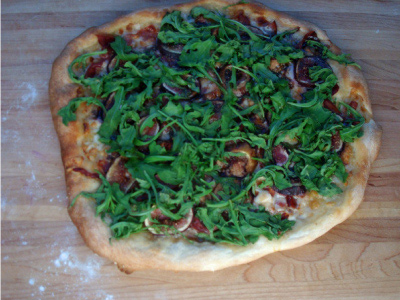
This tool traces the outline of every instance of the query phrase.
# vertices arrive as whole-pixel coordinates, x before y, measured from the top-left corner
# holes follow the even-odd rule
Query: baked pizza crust
[[[358,102],[366,120],[363,137],[351,144],[352,151],[350,159],[351,171],[345,190],[338,200],[318,207],[308,219],[296,223],[292,230],[285,233],[281,239],[270,241],[262,236],[257,242],[246,247],[226,244],[198,243],[190,243],[183,239],[168,237],[158,238],[147,232],[133,234],[129,238],[118,240],[110,240],[111,234],[109,227],[99,218],[95,216],[95,203],[89,199],[80,196],[73,207],[69,207],[70,216],[86,243],[94,252],[115,262],[121,270],[129,273],[135,270],[152,269],[159,269],[179,271],[196,271],[217,270],[250,262],[268,254],[301,246],[312,241],[349,217],[362,201],[372,162],[376,159],[380,147],[381,129],[372,119],[372,111],[366,83],[360,70],[352,66],[344,66],[330,60],[329,62],[339,79],[340,93],[349,95]],[[85,166],[85,160],[82,149],[77,145],[83,134],[82,122],[79,118],[67,126],[63,125],[61,118],[57,114],[58,110],[67,104],[77,94],[78,86],[68,78],[68,65],[80,54],[99,49],[96,34],[103,33],[119,34],[121,28],[137,24],[142,28],[152,24],[158,28],[161,20],[166,12],[176,10],[188,12],[195,6],[203,6],[210,9],[220,10],[236,1],[216,0],[200,0],[200,1],[164,8],[153,9],[137,12],[121,17],[110,23],[89,29],[69,43],[54,63],[49,88],[50,103],[53,120],[60,141],[62,158],[65,169],[66,184],[69,203],[80,191],[93,191],[98,188],[99,182],[78,172],[72,172],[72,168]],[[340,49],[332,44],[325,33],[314,25],[307,22],[298,21],[284,14],[271,10],[260,4],[252,3],[232,6],[226,10],[229,15],[242,9],[251,20],[263,15],[269,21],[276,20],[279,29],[300,27],[299,34],[303,35],[312,30],[316,32],[319,39],[335,53],[340,53]]]

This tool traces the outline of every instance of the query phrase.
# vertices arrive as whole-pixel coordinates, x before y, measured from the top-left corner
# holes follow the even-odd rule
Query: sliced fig
[[[87,69],[86,70],[84,77],[87,78],[93,78],[98,76],[105,72],[107,70],[108,60],[104,58],[100,58],[98,61],[91,63]]]
[[[210,19],[205,18],[203,15],[198,15],[200,16],[197,16],[195,20],[195,24],[199,26],[208,26],[212,24],[213,23],[214,23],[216,22]]]
[[[104,108],[105,107],[107,111],[111,109],[113,106],[115,102],[114,98],[115,96],[115,92],[112,92],[107,98],[104,104]]]
[[[119,157],[119,154],[115,152],[111,152],[113,153],[108,154],[106,158],[101,160],[97,163],[98,169],[103,175],[106,175],[111,166],[115,159]]]
[[[197,92],[192,90],[187,87],[178,86],[180,87],[178,87],[167,84],[168,83],[163,83],[163,85],[162,86],[168,91],[175,95],[179,95],[183,97],[189,98],[193,98],[197,93]]]
[[[193,209],[190,209],[186,215],[182,219],[178,220],[172,220],[168,217],[162,214],[161,210],[157,207],[151,214],[151,218],[157,220],[159,223],[154,223],[148,218],[145,219],[144,224],[152,234],[159,235],[163,235],[167,234],[171,235],[176,234],[176,231],[170,228],[166,228],[162,227],[160,228],[154,227],[150,227],[154,224],[166,225],[174,227],[178,231],[182,232],[189,228],[190,224],[192,223],[193,217]]]
[[[161,179],[158,174],[154,174],[156,175],[154,176],[157,181],[161,184],[166,186],[174,190],[177,190],[179,187],[179,185],[175,185],[167,183],[162,180]]]
[[[105,112],[103,109],[98,109],[98,115],[96,116],[102,120],[104,120],[106,116],[106,111],[110,110],[113,106],[115,102],[114,98],[115,96],[115,92],[113,92],[105,99],[107,100],[103,100],[104,108],[105,106],[106,110]]]
[[[120,185],[120,189],[126,193],[127,192],[134,186],[135,180],[131,175],[125,166],[126,161],[127,163],[127,158],[119,157],[114,160],[114,161],[108,170],[106,177],[107,181],[111,183],[117,183]]]
[[[319,40],[315,31],[310,31],[303,36],[302,40],[298,43],[297,48],[302,49],[306,48],[307,46],[307,42],[308,40],[317,41],[319,42]]]
[[[216,113],[220,113],[222,108],[224,104],[224,101],[218,100],[214,100],[216,101],[212,101],[213,107],[214,105],[214,110]]]
[[[151,127],[147,126],[143,128],[142,129],[142,125],[144,122],[149,117],[143,117],[139,122],[140,134],[143,136],[148,136],[152,137],[156,135],[159,132],[160,128],[159,124],[156,118],[153,119],[153,124]]]
[[[245,26],[249,29],[255,34],[258,35],[264,35],[264,34],[263,30],[258,27],[250,25],[247,25],[249,26]]]
[[[107,71],[108,73],[115,69],[115,68],[117,64],[118,59],[117,56],[115,56],[111,58],[107,65]]]
[[[270,64],[269,69],[274,72],[277,73],[279,73],[283,71],[283,69],[288,65],[282,64],[281,64],[274,58],[272,58],[270,62]]]
[[[238,103],[240,107],[243,107],[241,108],[246,109],[250,107],[255,105],[255,103],[252,99],[247,97],[243,97],[239,103]]]
[[[213,114],[210,118],[209,121],[210,124],[217,121],[221,119],[222,116],[221,113],[217,113]]]
[[[241,97],[247,92],[246,88],[246,84],[251,80],[250,76],[246,73],[239,70],[237,70],[236,73],[236,86],[232,93],[234,93],[236,97]],[[232,76],[232,65],[228,65],[220,71],[220,78],[221,76],[222,83],[225,88],[228,88],[229,82],[231,80]]]
[[[246,27],[248,28],[255,34],[270,37],[275,36],[277,32],[277,28],[275,20],[274,22],[270,23],[267,25],[258,27],[250,25]],[[247,37],[246,35],[246,37],[245,40]]]
[[[199,233],[201,233],[210,234],[210,233],[208,229],[203,223],[201,220],[196,217],[193,217],[193,220],[191,224],[191,227],[197,231]]]
[[[257,114],[253,114],[250,118],[250,121],[255,125],[258,130],[259,133],[267,133],[269,128],[269,125],[267,120],[261,117]]]
[[[257,166],[257,161],[252,159],[252,158],[256,157],[256,153],[255,149],[251,148],[248,143],[240,143],[233,146],[229,147],[228,151],[235,153],[240,153],[245,155],[237,156],[230,156],[227,160],[227,164],[220,164],[222,173],[226,176],[232,176],[240,178],[244,177],[248,174],[253,172]]]
[[[202,96],[203,96],[205,100],[209,100],[211,101],[218,100],[221,98],[222,94],[221,90],[219,88],[216,83],[212,82],[210,79],[206,78],[200,78],[199,83],[200,81],[200,92]]]
[[[267,35],[271,37],[276,35],[277,33],[277,25],[275,21],[274,21],[270,23],[265,25],[262,27],[262,31],[263,31],[265,35]]]
[[[286,65],[286,67],[279,73],[289,81],[289,86],[291,90],[291,95],[295,100],[300,101],[302,100],[302,94],[307,91],[307,88],[299,84],[297,80],[295,78],[295,67],[294,63],[290,63]]]
[[[262,30],[265,35],[273,36],[277,34],[277,25],[275,21],[271,22],[265,19],[266,18],[261,16],[257,18],[257,24]]]
[[[273,148],[272,153],[273,158],[277,166],[282,166],[288,161],[289,155],[287,150],[282,145],[278,145]]]
[[[295,76],[298,83],[303,86],[310,88],[314,87],[316,83],[322,83],[320,82],[313,82],[310,77],[309,74],[309,69],[316,66],[319,66],[323,68],[327,68],[331,69],[330,65],[325,61],[325,60],[318,56],[312,56],[308,57],[305,57],[298,60],[296,64],[296,69]]]
[[[344,144],[340,136],[340,134],[338,131],[334,134],[332,134],[331,141],[331,149],[336,152],[340,152],[343,148]]]
[[[173,132],[172,128],[171,126],[167,127],[166,128],[167,122],[163,122],[161,125],[161,128],[162,132],[159,138],[157,138],[161,141],[167,141],[171,140]]]
[[[303,186],[300,179],[292,179],[291,182],[292,186],[288,188],[280,190],[275,187],[272,188],[278,193],[282,195],[289,196],[304,196],[305,192],[306,194],[306,189],[304,185]]]
[[[176,45],[170,44],[165,44],[158,40],[157,43],[157,49],[159,50],[160,54],[161,61],[167,65],[167,66],[172,68],[175,67],[179,67],[179,63],[178,65],[180,54],[182,53],[184,45],[182,44],[174,44]]]

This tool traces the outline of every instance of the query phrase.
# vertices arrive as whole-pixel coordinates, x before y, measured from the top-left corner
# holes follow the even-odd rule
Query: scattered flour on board
[[[30,286],[31,285],[34,285],[35,283],[35,279],[33,278],[32,277],[29,281]]]
[[[84,261],[79,260],[77,256],[72,253],[68,251],[62,250],[58,259],[54,260],[54,265],[58,268],[64,268],[64,272],[75,271],[79,271],[80,280],[84,282],[88,282],[99,276],[98,270],[99,270],[101,266],[101,262],[96,258],[99,256],[92,256]]]
[[[2,121],[6,121],[7,119],[8,114],[13,110],[17,110],[26,111],[30,109],[34,104],[38,97],[38,91],[36,85],[33,84],[29,82],[24,82],[17,86],[16,85],[16,89],[17,89],[22,93],[19,99],[17,99],[13,103],[7,110],[3,112],[2,117]]]
[[[26,181],[24,185],[25,193],[33,200],[41,199],[46,196],[47,192],[48,191],[44,188],[45,184],[37,180],[35,173],[35,169],[30,160],[25,161],[25,170],[27,174],[30,174]]]
[[[23,107],[26,109],[30,108],[35,101],[38,95],[37,89],[36,88],[33,84],[26,82],[25,82],[21,84],[20,88],[23,89],[27,90],[27,93],[23,94],[21,99]]]

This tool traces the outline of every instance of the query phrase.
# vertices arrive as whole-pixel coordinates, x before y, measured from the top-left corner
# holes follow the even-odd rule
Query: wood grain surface
[[[265,4],[298,18],[313,22],[326,31],[334,43],[353,56],[361,66],[370,88],[375,118],[382,126],[384,131],[381,151],[372,171],[363,203],[351,218],[314,242],[298,249],[272,254],[250,264],[211,273],[177,273],[158,271],[142,271],[127,275],[123,274],[110,262],[92,253],[84,244],[80,236],[68,217],[64,178],[58,142],[51,119],[47,91],[52,62],[68,42],[89,27],[99,25],[131,11],[151,6],[173,4],[179,1],[99,0],[82,1],[76,0],[4,0],[2,4],[2,140],[2,196],[1,279],[3,299],[207,299],[400,299],[400,15],[400,2],[363,0],[349,1],[284,0],[280,1],[264,0]]]

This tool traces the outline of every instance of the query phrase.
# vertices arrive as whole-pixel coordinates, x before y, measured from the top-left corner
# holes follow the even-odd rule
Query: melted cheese
[[[273,197],[269,191],[263,190],[259,188],[256,188],[256,193],[257,195],[254,199],[254,205],[259,206],[263,206],[268,211],[272,214],[285,213],[289,215],[289,220],[293,220],[304,219],[308,217],[313,210],[309,207],[311,197],[307,194],[301,197],[293,196],[297,203],[298,207],[296,208],[288,207],[287,205],[286,196],[276,192]]]

